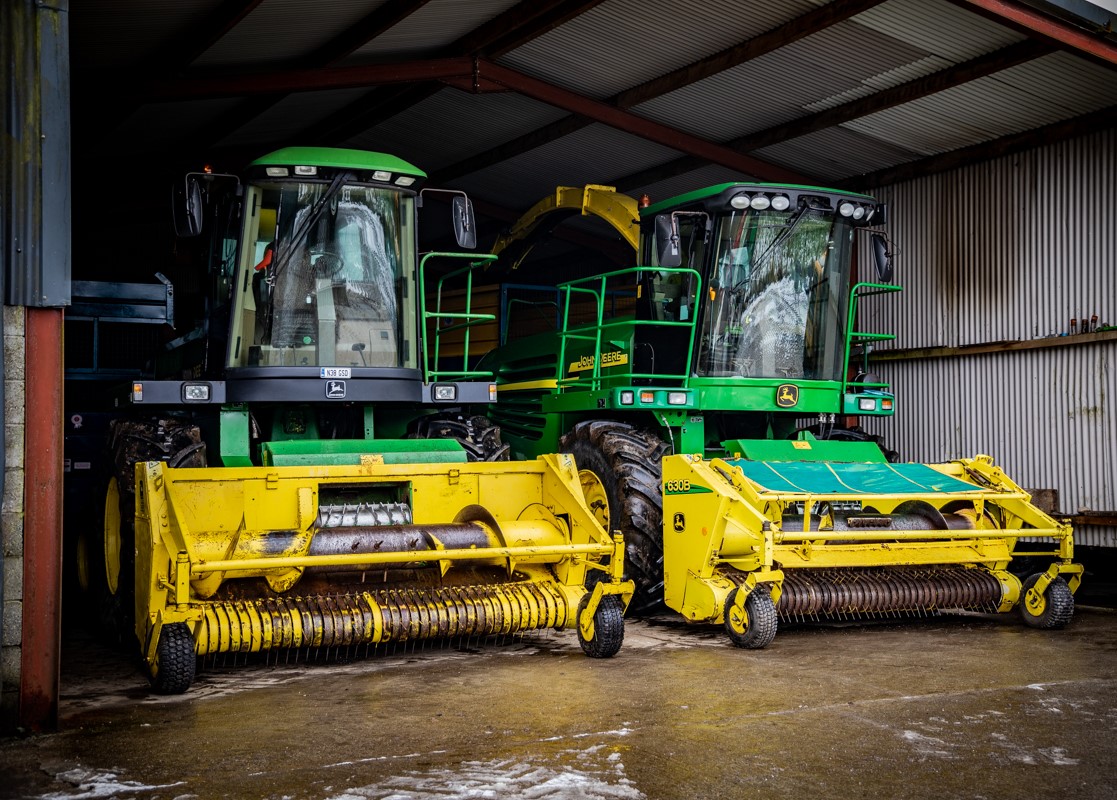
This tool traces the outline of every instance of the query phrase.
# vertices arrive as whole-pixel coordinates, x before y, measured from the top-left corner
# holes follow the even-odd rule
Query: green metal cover
[[[383,440],[338,439],[334,440],[297,440],[268,442],[261,445],[261,459],[264,466],[356,465],[360,463],[362,455],[382,455],[385,464],[438,463],[465,463],[468,455],[458,442],[446,439],[432,440],[425,439]]]
[[[861,442],[818,440],[812,437],[795,440],[765,440],[759,439],[729,440],[722,443],[726,453],[738,454],[751,461],[766,462],[885,462],[886,458],[874,442]]]
[[[382,170],[426,178],[426,173],[408,162],[390,154],[352,149],[317,147],[287,147],[265,155],[252,162],[252,166],[271,166],[308,165],[337,168],[368,170]]]
[[[746,477],[770,492],[784,493],[835,494],[907,494],[916,493],[947,494],[980,491],[979,487],[943,474],[924,464],[850,463],[792,462],[779,463],[734,460],[727,462],[742,468]]]

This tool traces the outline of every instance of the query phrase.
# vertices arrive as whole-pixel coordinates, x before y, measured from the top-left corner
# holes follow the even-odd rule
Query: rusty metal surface
[[[20,720],[22,725],[35,732],[55,728],[58,714],[62,565],[62,473],[63,453],[62,430],[57,421],[62,418],[62,387],[58,378],[62,369],[62,309],[27,309],[26,340],[35,343],[35,357],[27,359],[25,370],[26,389],[25,410],[25,449],[28,456],[25,467],[22,648],[21,653]]]
[[[522,581],[479,585],[427,587],[406,585],[351,593],[215,601],[204,604],[204,616],[196,635],[196,652],[202,656],[220,653],[248,653],[279,649],[338,648],[440,638],[487,637],[538,629],[565,627],[570,610],[561,592],[554,585]]]
[[[790,570],[786,572],[777,612],[783,621],[804,621],[818,619],[855,619],[866,617],[932,616],[946,610],[962,610],[995,613],[1001,601],[1003,589],[999,581],[986,570],[959,568],[887,568],[879,569]],[[740,584],[746,574],[726,570],[726,576]]]

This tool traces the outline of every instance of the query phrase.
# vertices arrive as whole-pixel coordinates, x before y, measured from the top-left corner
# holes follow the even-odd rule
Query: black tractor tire
[[[162,627],[156,651],[156,658],[150,678],[153,689],[160,694],[181,694],[187,691],[194,680],[196,668],[195,644],[189,629],[185,623],[173,623]]]
[[[500,428],[487,418],[480,415],[466,417],[462,415],[437,414],[423,417],[416,421],[414,431],[411,435],[415,438],[436,439],[453,439],[459,442],[466,451],[468,460],[472,462],[492,462],[509,460],[510,445],[503,443]]]
[[[1050,583],[1044,594],[1045,605],[1043,611],[1037,615],[1032,614],[1024,601],[1026,594],[1035,584],[1044,573],[1036,573],[1025,579],[1022,585],[1019,607],[1021,616],[1026,625],[1040,629],[1051,630],[1062,629],[1071,622],[1074,611],[1074,596],[1065,580],[1060,576]]]
[[[735,646],[747,649],[762,649],[769,645],[774,638],[778,628],[778,615],[768,589],[761,585],[754,589],[745,601],[745,610],[748,620],[740,619],[735,604],[740,588],[734,589],[726,599],[724,609],[724,625],[727,635]]]
[[[624,577],[634,581],[636,590],[629,607],[629,614],[641,615],[657,611],[663,606],[663,550],[661,460],[669,447],[656,436],[617,421],[589,421],[579,423],[561,439],[560,446],[562,451],[573,455],[579,469],[592,471],[601,480],[608,498],[610,525],[613,530],[621,530],[625,543]]]
[[[206,448],[198,426],[189,421],[176,418],[118,419],[110,428],[109,454],[119,498],[119,529],[116,533],[120,548],[109,548],[107,541],[107,524],[102,527],[101,535],[103,543],[98,553],[105,555],[106,573],[112,568],[118,573],[115,591],[111,587],[112,581],[108,578],[109,592],[100,601],[99,614],[102,624],[120,643],[134,640],[135,608],[135,464],[148,461],[162,461],[175,468],[207,466]],[[114,549],[119,551],[118,561],[110,567],[109,560]],[[106,497],[106,520],[110,500]]]
[[[581,648],[586,655],[593,658],[608,658],[614,656],[620,649],[623,643],[624,635],[623,605],[621,599],[613,594],[602,597],[594,616],[594,637],[590,640],[584,639],[579,626],[578,637]],[[583,597],[578,608],[578,618],[588,605],[591,594],[587,592]]]

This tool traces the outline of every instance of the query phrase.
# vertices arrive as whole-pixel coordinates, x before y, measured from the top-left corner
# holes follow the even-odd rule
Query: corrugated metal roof
[[[219,145],[237,147],[260,143],[271,143],[280,140],[298,140],[300,132],[310,125],[326,117],[332,112],[357,100],[369,92],[367,88],[301,93],[287,96],[249,122],[220,140]]]
[[[965,10],[946,0],[890,0],[857,16],[856,23],[876,30],[954,63],[959,63],[1024,39],[1023,35],[1012,29]]]
[[[1009,134],[1032,129],[1078,114],[1106,107],[1117,102],[1117,72],[1109,71],[1070,56],[1060,54],[1047,57],[852,121],[846,126],[864,134],[925,155],[946,152]]]
[[[519,0],[434,0],[353,54],[345,63],[358,63],[388,59],[409,59],[429,56],[515,5]]]
[[[468,158],[494,144],[508,140],[565,116],[563,110],[511,93],[473,95],[456,89],[446,88],[420,103],[349,140],[345,145],[393,152],[404,158],[422,158],[422,168],[430,172]]]
[[[498,61],[503,64],[594,98],[602,99],[759,35],[820,5],[810,0],[786,0],[782,2],[749,3],[746,10],[738,0],[710,0],[706,2],[681,4],[664,0],[609,0],[554,30],[518,48]]]
[[[218,67],[254,64],[283,64],[312,52],[346,30],[367,14],[384,4],[386,0],[315,0],[312,13],[308,14],[308,5],[302,0],[267,0],[256,7],[241,24],[237,25],[194,62],[197,67]]]
[[[919,154],[868,135],[842,127],[835,127],[793,139],[757,151],[753,154],[769,162],[790,166],[823,182],[836,182],[849,177],[881,169],[916,158]]]
[[[924,58],[926,53],[908,44],[847,21],[739,66],[640,105],[633,111],[658,121],[672,121],[685,130],[720,142],[801,117],[804,108],[834,95],[854,89],[868,78]]]
[[[594,125],[496,166],[465,177],[455,183],[477,197],[508,207],[526,209],[559,185],[577,186],[592,183],[611,185],[611,180],[618,175],[619,164],[636,169],[657,164],[677,156],[677,152],[635,136],[600,125]]]
[[[70,29],[71,61],[82,69],[100,69],[140,63],[150,58],[169,42],[181,36],[183,31],[214,8],[221,4],[222,0],[181,0],[177,2],[160,4],[157,13],[152,13],[152,4],[138,0],[99,0],[95,3],[72,4],[70,10]]]
[[[502,169],[518,174],[521,160],[558,173],[572,171],[558,160],[568,154],[582,164],[590,152],[591,171],[614,179],[677,157],[677,151],[631,137],[643,117],[713,142],[724,142],[894,87],[1024,40],[1025,34],[945,0],[883,0],[866,11],[749,61],[636,106],[626,134],[595,125],[596,133],[568,136],[567,144],[515,157]],[[501,64],[591,98],[606,98],[742,43],[830,4],[819,0],[713,0],[695,5],[659,0],[605,0],[547,30],[517,0],[430,0],[343,60],[346,65],[429,58],[470,33],[514,20],[533,32],[525,43],[498,59]],[[1061,51],[1043,58],[818,132],[772,144],[758,156],[827,181],[889,167],[921,156],[947,152],[1117,104],[1117,70]],[[568,115],[567,111],[513,94],[469,94],[446,88],[426,100],[399,110],[343,144],[393,150],[433,171],[528,134]],[[221,68],[277,69],[341,36],[366,15],[391,8],[382,0],[266,0],[253,9],[191,65],[212,72]],[[92,7],[78,4],[72,9],[75,68],[136,65],[136,55],[150,55],[157,71],[159,48],[179,35],[194,35],[199,23],[224,6],[216,0],[191,0],[158,6],[127,0],[105,0]],[[327,115],[351,105],[359,113],[363,89],[304,92],[287,97],[219,141],[200,146],[283,145]],[[177,131],[198,129],[197,102],[142,110],[139,117]],[[598,150],[610,154],[610,163],[599,165],[591,155]],[[494,187],[504,182],[499,164],[493,173]]]

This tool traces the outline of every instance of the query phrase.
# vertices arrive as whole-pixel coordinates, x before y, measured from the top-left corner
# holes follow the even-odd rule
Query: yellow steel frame
[[[583,481],[570,454],[543,456],[534,461],[451,465],[427,464],[173,469],[158,461],[136,465],[136,633],[148,664],[154,664],[161,627],[174,622],[186,622],[194,633],[205,616],[208,601],[228,578],[263,577],[277,593],[293,588],[307,567],[437,563],[443,575],[456,564],[473,563],[499,566],[547,586],[566,606],[567,627],[578,625],[592,639],[593,617],[603,596],[618,595],[626,608],[635,587],[622,579],[624,546],[620,536],[607,533],[585,502]],[[434,550],[328,555],[308,555],[321,487],[330,485],[352,487],[378,485],[405,487],[415,525],[448,523],[470,508],[482,507],[495,523],[489,547],[448,549],[435,539]],[[604,570],[608,577],[596,585],[580,621],[575,611],[585,593],[586,569]],[[375,630],[370,632],[370,644],[378,641]]]
[[[673,455],[663,459],[665,597],[667,605],[694,621],[723,622],[725,599],[739,585],[724,574],[725,567],[748,573],[735,602],[743,611],[745,599],[759,584],[766,584],[778,604],[785,569],[935,565],[958,565],[989,570],[1002,584],[1004,593],[1000,611],[1008,611],[1020,601],[1020,580],[1006,571],[1019,538],[1047,539],[1055,542],[1054,562],[1025,599],[1030,604],[1041,602],[1044,590],[1057,576],[1064,575],[1072,591],[1080,585],[1082,566],[1073,562],[1073,533],[1070,526],[1052,518],[1030,503],[1030,497],[984,455],[929,467],[973,486],[973,492],[880,494],[773,492],[746,478],[741,468],[719,458],[708,461],[697,455]],[[922,500],[939,508],[959,499],[974,503],[973,530],[896,530],[834,531],[809,529],[813,510],[823,502],[868,501],[884,515],[910,500]],[[783,521],[790,509],[801,507],[804,520],[801,531],[783,531]],[[985,513],[996,509],[997,525]]]
[[[543,198],[519,218],[507,232],[498,237],[491,251],[493,255],[498,255],[512,243],[529,236],[550,213],[578,211],[584,216],[597,216],[612,226],[636,250],[638,246],[640,221],[637,200],[617,192],[614,187],[588,184],[583,187],[557,187],[554,195]],[[512,268],[516,268],[526,255],[526,250]]]

